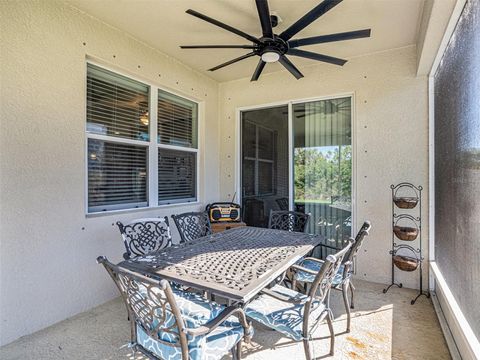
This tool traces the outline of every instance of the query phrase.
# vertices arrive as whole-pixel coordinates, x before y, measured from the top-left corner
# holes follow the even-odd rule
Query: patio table
[[[252,227],[243,227],[229,230],[200,238],[194,241],[172,246],[154,253],[123,261],[118,265],[152,277],[161,278],[180,284],[206,291],[212,294],[221,296],[233,301],[245,304],[298,260],[309,252],[317,245],[325,241],[323,236]]]

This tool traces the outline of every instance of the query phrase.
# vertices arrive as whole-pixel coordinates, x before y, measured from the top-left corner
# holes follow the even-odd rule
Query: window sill
[[[106,216],[118,215],[130,213],[145,212],[152,211],[156,211],[164,209],[179,207],[184,207],[198,205],[203,204],[199,201],[192,202],[178,203],[169,204],[165,204],[152,207],[133,208],[127,209],[112,210],[97,212],[87,213],[85,218],[92,218]]]

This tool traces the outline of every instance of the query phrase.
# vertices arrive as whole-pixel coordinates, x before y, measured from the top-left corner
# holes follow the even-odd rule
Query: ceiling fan
[[[209,69],[209,71],[215,71],[224,67],[253,56],[261,57],[250,81],[257,81],[267,63],[280,62],[297,80],[304,76],[287,57],[286,55],[296,56],[342,66],[348,61],[342,59],[299,49],[298,47],[323,43],[369,37],[372,29],[367,29],[296,39],[292,39],[292,37],[337,5],[343,0],[324,0],[289,27],[278,35],[274,33],[273,29],[278,23],[278,17],[270,14],[268,0],[256,0],[256,5],[262,29],[262,36],[258,38],[191,9],[185,12],[189,14],[240,36],[250,41],[252,45],[199,45],[179,46],[183,49],[249,49],[251,52]]]

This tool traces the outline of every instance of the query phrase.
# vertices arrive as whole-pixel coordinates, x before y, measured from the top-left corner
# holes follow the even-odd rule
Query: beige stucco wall
[[[218,84],[210,79],[117,30],[61,3],[52,2],[1,1],[1,6],[1,178],[1,202],[0,233],[1,239],[0,344],[4,344],[113,298],[117,293],[105,270],[95,263],[96,256],[104,254],[115,261],[120,259],[123,245],[114,221],[124,221],[139,217],[165,215],[200,208],[200,205],[170,207],[139,212],[89,218],[85,217],[85,86],[86,56],[92,56],[128,74],[151,81],[161,86],[203,101],[204,114],[203,119],[204,125],[200,130],[200,197],[203,203],[217,199],[218,189],[217,125],[218,97]]]
[[[357,277],[375,282],[390,283],[391,259],[388,253],[391,247],[391,199],[390,184],[408,181],[424,186],[423,209],[423,248],[427,250],[428,240],[428,198],[428,122],[427,77],[416,77],[416,52],[414,46],[351,59],[343,68],[326,65],[318,65],[302,68],[305,78],[297,81],[287,72],[263,75],[257,83],[250,83],[249,78],[220,84],[220,174],[224,180],[220,185],[221,197],[227,197],[235,191],[235,181],[238,177],[232,158],[236,158],[236,149],[239,138],[235,124],[238,114],[238,108],[284,101],[349,93],[354,93],[355,100],[353,129],[355,176],[353,181],[356,194],[354,209],[357,228],[365,220],[370,220],[374,227],[359,256]],[[398,279],[408,287],[417,287],[418,273],[398,273]],[[425,277],[424,287],[428,281]]]

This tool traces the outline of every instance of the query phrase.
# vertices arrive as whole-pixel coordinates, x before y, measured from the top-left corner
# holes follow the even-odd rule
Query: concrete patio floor
[[[352,332],[345,334],[345,313],[340,292],[334,292],[331,303],[336,319],[334,325],[336,336],[335,357],[327,356],[329,344],[327,326],[323,325],[316,331],[314,345],[316,358],[349,359],[436,359],[451,359],[430,299],[421,297],[413,307],[409,302],[415,295],[415,290],[392,288],[385,296],[382,292],[383,285],[356,280],[356,306],[352,314]],[[4,360],[17,359],[33,359],[37,360],[50,359],[123,359],[130,360],[145,359],[141,355],[133,353],[126,345],[129,339],[129,327],[123,302],[119,298],[71,318],[0,348],[0,358]],[[303,344],[294,342],[278,333],[255,325],[256,332],[252,343],[244,346],[243,357],[250,360],[259,359],[291,360],[304,359]]]

